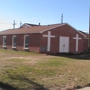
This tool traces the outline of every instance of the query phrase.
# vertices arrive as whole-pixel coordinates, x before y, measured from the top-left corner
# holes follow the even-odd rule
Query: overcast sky
[[[13,28],[12,22],[13,24],[13,20],[15,20],[17,24],[16,27],[19,27],[20,25],[20,21],[22,21],[22,23],[33,23],[38,24],[40,22],[42,25],[47,24],[51,24],[60,23],[61,21],[61,15],[63,12],[64,18],[64,22],[67,23],[68,23],[77,29],[88,32],[89,24],[89,12],[90,0],[0,0],[0,30],[9,29],[9,28]]]

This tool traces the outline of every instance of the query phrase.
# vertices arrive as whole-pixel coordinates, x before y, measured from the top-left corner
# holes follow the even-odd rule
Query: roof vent
[[[40,22],[39,25],[40,27]]]

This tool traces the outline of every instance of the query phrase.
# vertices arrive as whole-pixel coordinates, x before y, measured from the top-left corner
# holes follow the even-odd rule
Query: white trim
[[[25,24],[24,23],[21,27],[20,25],[20,28],[25,25],[26,25],[25,29],[26,28],[31,27],[31,26],[25,23]]]
[[[51,31],[48,31],[48,35],[43,35],[43,37],[47,37],[47,51],[50,51],[51,42],[51,38],[55,38],[55,36],[53,35],[51,35]]]
[[[59,36],[59,52],[62,53],[69,53],[69,51],[70,45],[69,47],[70,38],[65,36]]]
[[[12,48],[16,48],[17,47],[13,46],[14,42],[13,44],[14,40],[14,37],[16,37],[16,35],[13,35],[12,38]]]
[[[16,47],[11,47],[14,49],[16,49]]]
[[[89,33],[84,32],[84,33],[81,33],[84,31],[78,30],[79,32],[86,36],[86,37],[88,37],[84,34],[85,33],[87,34]],[[81,31],[81,32],[80,32],[80,31]]]
[[[7,46],[2,46],[4,48]]]
[[[29,34],[38,33],[42,33],[46,31],[51,30],[58,27],[65,25],[67,25],[74,29],[76,31],[80,34],[86,38],[86,36],[80,32],[72,26],[71,25],[67,23],[63,23],[63,24],[58,25],[55,27],[54,27],[48,29],[42,30],[44,31],[37,32],[25,33],[15,33],[15,34],[19,35],[17,34]],[[12,35],[14,33],[11,34],[0,34],[1,35]],[[2,31],[1,30],[1,32],[2,32]]]
[[[42,33],[49,30],[59,27],[65,25],[65,23],[63,24],[61,24],[57,26],[44,30],[39,33]]]
[[[84,36],[85,38],[86,36],[80,32],[72,26],[71,25],[67,23],[65,23],[58,25],[58,26],[47,29],[40,32],[41,33],[45,32],[46,31],[54,29],[61,26],[66,25],[70,26],[72,28],[80,34]]]
[[[24,35],[24,48],[22,49],[28,49],[30,48],[25,48],[25,37],[30,35]]]
[[[30,48],[24,48],[22,49],[28,50]]]
[[[66,24],[72,28],[80,34],[84,36],[85,37],[87,36],[85,35],[80,32],[75,28],[74,27],[67,23]]]
[[[4,45],[4,38],[6,38],[6,36],[3,36],[3,46],[1,47],[7,47],[5,46]]]
[[[26,24],[24,25],[28,25],[26,26],[31,27],[30,25]]]

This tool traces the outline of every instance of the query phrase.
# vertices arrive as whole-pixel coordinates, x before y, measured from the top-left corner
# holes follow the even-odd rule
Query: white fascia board
[[[83,34],[76,29],[74,27],[67,23],[64,23],[55,27],[50,28],[42,31],[39,33],[42,33],[49,30],[56,28],[61,26],[66,25],[70,26],[72,28],[80,34],[84,36],[85,37],[87,36]]]
[[[64,24],[58,25],[58,26],[47,29],[43,30],[39,32],[26,33],[16,33],[16,35],[21,34],[31,34],[38,33],[42,33],[46,31],[51,30],[58,27],[65,25],[67,25],[74,29],[76,31],[80,34],[84,36],[84,38],[86,38],[86,34],[85,36],[84,34],[80,32],[72,26],[71,25],[67,23],[62,23]],[[14,35],[12,34],[4,34],[7,35]],[[2,33],[1,35],[3,35]]]
[[[80,32],[75,28],[74,27],[67,23],[66,24],[72,28],[80,34],[84,36],[85,37],[87,36],[85,35]]]
[[[42,33],[46,31],[54,29],[61,26],[65,25],[65,23],[63,24],[61,24],[57,26],[47,29],[41,31],[40,33]]]

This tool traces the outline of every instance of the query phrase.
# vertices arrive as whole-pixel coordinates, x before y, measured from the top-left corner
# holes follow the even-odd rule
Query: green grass
[[[66,60],[62,58],[58,58],[57,57],[53,58],[48,58],[47,60],[43,60],[38,63],[39,66],[44,67],[58,67],[66,65]],[[69,61],[68,60],[68,62],[69,62]]]
[[[47,89],[54,90],[64,90],[71,89],[75,87],[80,86],[82,87],[86,85],[90,84],[90,61],[88,58],[87,60],[82,58],[81,60],[79,55],[79,59],[75,59],[73,56],[71,58],[67,56],[68,57],[55,56],[43,55],[35,53],[29,52],[24,52],[18,51],[20,52],[9,50],[0,50],[0,83],[3,83],[5,87],[6,84],[13,87],[17,89],[15,90],[49,90]],[[19,57],[15,58],[14,57],[18,56]],[[18,58],[21,57],[23,58]],[[78,58],[78,56],[76,57]],[[12,56],[13,58],[11,58]],[[1,85],[0,87],[2,87]],[[12,88],[11,90],[13,90]]]
[[[38,53],[25,51],[18,51],[12,50],[0,49],[0,52],[7,53],[17,54],[24,55],[30,55],[28,54],[33,55],[38,55]]]

